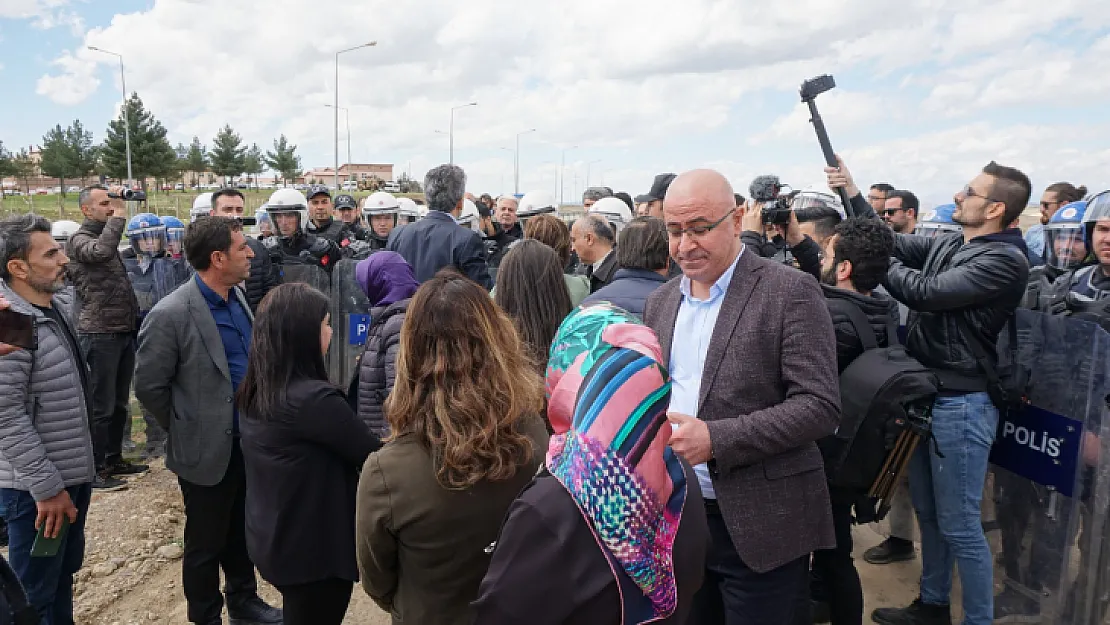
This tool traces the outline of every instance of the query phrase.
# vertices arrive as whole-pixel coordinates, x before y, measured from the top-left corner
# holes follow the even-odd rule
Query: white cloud
[[[75,12],[68,8],[69,0],[0,0],[0,19],[25,19],[30,20],[33,27],[44,30],[64,26],[68,27],[74,36],[81,36],[84,31],[84,23],[82,18]]]
[[[1050,151],[1034,145],[1025,154],[1006,141],[970,139],[960,133],[981,131],[998,137],[1059,136],[1059,127],[987,123],[987,111],[1017,111],[1057,93],[1106,94],[1110,3],[1100,0],[1054,0],[1049,7],[1036,0],[911,0],[894,6],[874,0],[799,0],[789,3],[745,3],[710,0],[569,0],[559,3],[511,0],[423,0],[383,10],[383,4],[329,0],[158,0],[149,11],[115,16],[109,25],[88,31],[78,50],[58,57],[58,71],[40,78],[37,92],[59,103],[75,105],[92,95],[105,71],[115,80],[115,58],[84,53],[84,45],[102,46],[125,55],[128,85],[167,126],[175,143],[198,135],[206,144],[225,122],[264,148],[281,132],[300,147],[306,165],[325,165],[332,160],[334,77],[334,51],[374,39],[379,46],[341,56],[339,104],[350,108],[353,159],[411,163],[415,175],[446,158],[447,138],[432,131],[447,130],[450,106],[477,99],[479,106],[455,113],[455,155],[479,188],[498,188],[510,167],[516,132],[535,127],[538,132],[521,138],[521,187],[554,184],[550,163],[559,160],[559,146],[580,146],[566,169],[570,196],[575,168],[584,186],[585,163],[601,157],[607,183],[642,193],[654,173],[720,162],[743,176],[774,170],[802,186],[820,183],[821,160],[805,110],[792,99],[790,112],[761,109],[770,97],[794,92],[803,78],[826,72],[836,73],[841,87],[818,101],[839,148],[874,174],[944,191],[992,158],[1027,157],[1028,165],[1048,168]],[[352,27],[315,38],[307,25],[336,14]],[[966,142],[979,146],[962,161],[939,155]],[[18,0],[23,14],[59,0]],[[732,146],[757,146],[752,158],[734,159]],[[1079,132],[1081,140],[1108,136]],[[871,88],[872,76],[886,86]]]

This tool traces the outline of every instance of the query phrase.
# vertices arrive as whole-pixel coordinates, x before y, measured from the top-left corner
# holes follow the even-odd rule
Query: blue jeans
[[[37,534],[34,524],[37,514],[35,502],[29,492],[11,489],[0,489],[0,515],[7,521],[9,532],[9,563],[24,587],[30,604],[36,609],[45,625],[73,625],[73,575],[82,567],[85,543],[84,527],[91,496],[91,483],[66,488],[78,512],[77,521],[70,526],[57,555],[53,557],[31,557],[30,553]]]
[[[985,392],[960,395],[941,395],[934,401],[932,429],[942,458],[933,453],[933,445],[919,445],[911,461],[910,470],[911,495],[921,532],[922,556],[921,597],[924,603],[932,605],[948,605],[950,601],[953,563],[958,566],[963,592],[964,625],[991,625],[993,618],[993,569],[992,556],[981,523],[981,503],[988,466],[988,456],[996,434],[998,412]]]

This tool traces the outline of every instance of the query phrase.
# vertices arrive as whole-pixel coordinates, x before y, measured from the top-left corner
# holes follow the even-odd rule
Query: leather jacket
[[[909,308],[906,343],[908,351],[923,364],[936,370],[944,390],[960,392],[986,391],[986,378],[968,341],[977,340],[989,357],[993,357],[998,335],[1022,300],[1028,283],[1030,267],[1020,229],[1010,229],[994,234],[977,237],[965,243],[962,234],[955,233],[932,238],[912,235],[896,235],[895,255],[883,284],[890,294]],[[957,316],[962,317],[971,336],[966,336],[957,322]]]

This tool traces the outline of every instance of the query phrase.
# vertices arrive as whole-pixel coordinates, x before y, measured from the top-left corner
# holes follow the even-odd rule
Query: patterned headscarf
[[[548,416],[554,431],[546,462],[549,472],[571,493],[616,574],[622,602],[622,623],[644,623],[669,617],[676,609],[677,595],[672,548],[686,498],[686,479],[679,460],[668,446],[671,433],[666,416],[671,387],[670,376],[662,364],[661,349],[654,332],[628,313],[608,303],[575,309],[562,323],[552,343],[547,371]]]

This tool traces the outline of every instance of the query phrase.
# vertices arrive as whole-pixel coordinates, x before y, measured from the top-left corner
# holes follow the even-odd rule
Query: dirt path
[[[147,474],[130,480],[130,488],[124,491],[94,495],[88,521],[85,566],[77,575],[76,604],[78,622],[99,625],[186,624],[186,605],[180,583],[180,554],[184,517],[180,493],[174,476],[158,461]],[[917,561],[880,567],[869,565],[857,559],[866,595],[866,615],[875,607],[906,604],[916,596],[919,567]],[[356,586],[345,623],[349,625],[388,625],[390,619]],[[868,527],[858,527],[855,531],[857,554],[880,541],[881,537]],[[275,605],[280,605],[280,594],[260,580],[261,594]]]

